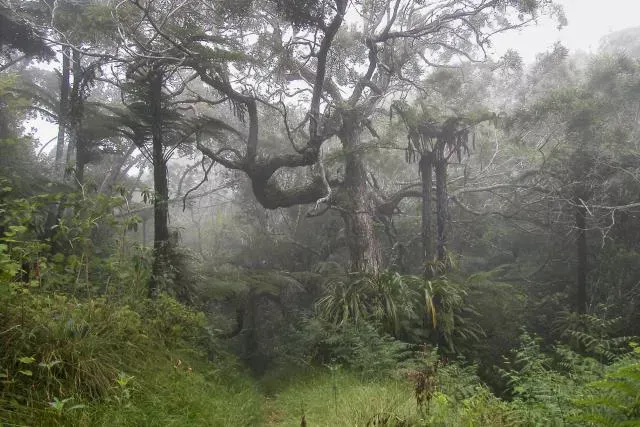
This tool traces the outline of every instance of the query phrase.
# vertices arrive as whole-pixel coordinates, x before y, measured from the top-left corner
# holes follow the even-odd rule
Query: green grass
[[[262,425],[262,398],[254,382],[241,368],[234,357],[217,348],[218,343],[206,337],[203,316],[188,309],[167,297],[141,303],[134,309],[118,301],[109,301],[104,298],[81,300],[60,295],[27,294],[0,298],[0,365],[0,425],[67,426],[252,426]],[[214,361],[207,360],[208,354],[216,354]]]
[[[148,365],[129,380],[126,386],[114,385],[112,393],[102,400],[90,402],[74,399],[70,400],[63,410],[57,412],[52,408],[35,407],[29,408],[23,407],[11,414],[0,414],[0,426],[5,421],[8,425],[71,426],[263,426],[262,398],[254,382],[229,361],[207,362],[197,357],[186,357],[182,355],[150,354],[146,360]],[[72,407],[80,404],[79,408]]]
[[[91,408],[84,416],[78,419],[78,425],[107,426],[256,426],[262,424],[261,398],[255,386],[249,378],[237,372],[237,368],[225,363],[219,366],[209,363],[191,363],[184,361],[176,367],[178,357],[162,366],[150,367],[143,381],[137,385],[134,378],[130,401],[121,403],[116,401]]]
[[[348,426],[352,427],[381,425],[379,426],[414,427],[432,426],[447,427],[483,427],[530,426],[519,415],[515,408],[508,403],[500,400],[490,393],[488,389],[478,384],[469,397],[457,399],[442,392],[435,392],[429,404],[419,410],[414,396],[413,384],[407,379],[367,379],[357,374],[346,372],[332,372],[324,370],[287,378],[281,389],[265,399],[264,414],[267,426],[300,426],[303,413],[308,427]],[[273,381],[268,385],[273,388]]]
[[[408,381],[401,381],[392,379],[367,381],[354,374],[343,372],[317,372],[288,381],[287,387],[265,400],[265,415],[267,425],[292,426],[300,426],[303,413],[309,426],[365,426],[377,417],[388,417],[390,421],[401,421],[416,420],[417,412],[411,385]]]
[[[259,382],[251,378],[233,357],[223,350],[223,344],[207,335],[205,317],[167,297],[131,305],[100,298],[83,300],[59,295],[28,295],[5,298],[0,307],[0,356],[0,425],[70,426],[300,426],[303,415],[309,427],[334,426],[480,426],[542,425],[527,423],[529,407],[499,400],[484,387],[471,369],[452,363],[438,370],[436,388],[427,407],[417,409],[412,382],[405,376],[374,376],[339,369],[315,368],[301,371],[289,365],[271,371]],[[367,365],[370,369],[375,360],[370,357]]]

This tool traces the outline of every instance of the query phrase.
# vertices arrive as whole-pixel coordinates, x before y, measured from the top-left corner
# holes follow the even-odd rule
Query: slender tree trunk
[[[71,63],[73,79],[68,107],[69,107],[68,122],[69,139],[66,156],[66,162],[68,166],[73,161],[74,165],[74,173],[75,179],[79,185],[82,185],[84,178],[84,169],[86,161],[85,148],[81,139],[81,127],[82,121],[84,96],[82,92],[83,78],[83,74],[81,64],[81,55],[78,51],[74,50],[72,54],[72,59]]]
[[[66,163],[70,164],[73,159],[75,163],[76,175],[78,164],[77,162],[78,158],[80,129],[82,117],[82,106],[83,100],[81,91],[82,79],[81,57],[79,52],[73,50],[72,57],[71,65],[74,85],[70,86],[71,91],[69,99],[69,113],[68,117],[69,125],[69,140],[66,157]]]
[[[150,99],[152,138],[152,151],[154,186],[154,259],[149,290],[149,296],[156,296],[160,290],[160,286],[166,275],[169,259],[168,255],[169,249],[168,210],[168,187],[166,163],[164,158],[163,135],[162,127],[163,119],[162,96],[162,73],[157,71],[152,73],[152,78],[150,86]]]
[[[58,118],[58,130],[55,160],[56,169],[61,178],[64,174],[65,167],[64,163],[65,136],[68,117],[70,85],[70,72],[71,62],[70,58],[71,52],[69,47],[64,47],[62,50],[62,64],[60,90],[60,94]]]
[[[432,202],[431,202],[433,166],[431,153],[421,155],[419,163],[419,169],[422,185],[422,231],[422,242],[424,262],[429,264],[433,259],[433,249],[431,225],[432,223]]]
[[[574,201],[576,206],[575,217],[575,223],[578,235],[576,240],[577,256],[577,274],[576,310],[579,313],[585,313],[587,304],[587,249],[586,222],[587,211],[580,198],[576,197]]]
[[[437,158],[435,162],[436,198],[437,245],[437,260],[446,268],[448,268],[447,261],[447,237],[448,205],[447,182],[447,159]]]
[[[382,253],[379,239],[374,226],[374,204],[368,194],[366,168],[360,145],[360,138],[362,130],[357,112],[343,112],[343,127],[339,136],[346,156],[344,182],[341,198],[342,215],[345,225],[345,235],[350,254],[350,271],[374,274],[378,274],[382,265]]]

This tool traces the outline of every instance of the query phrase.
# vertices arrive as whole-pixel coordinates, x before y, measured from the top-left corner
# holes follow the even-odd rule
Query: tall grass
[[[262,425],[262,417],[261,398],[256,388],[249,378],[237,373],[232,365],[219,366],[195,360],[177,358],[161,365],[151,366],[142,373],[143,377],[139,383],[134,382],[131,400],[127,402],[121,402],[114,400],[105,404],[96,405],[74,420],[76,425],[109,426],[254,426]],[[176,367],[178,359],[183,363]]]
[[[138,426],[155,425],[251,426],[260,424],[261,402],[258,393],[230,356],[221,351],[213,351],[215,344],[208,333],[203,316],[165,296],[152,301],[142,301],[134,307],[102,298],[81,300],[61,295],[26,293],[2,296],[0,303],[0,425],[134,425]],[[216,361],[208,360],[215,353]]]
[[[371,425],[379,419],[386,418],[397,422],[413,420],[417,421],[416,405],[412,393],[411,383],[391,379],[366,381],[356,374],[336,371],[311,374],[291,381],[286,389],[282,390],[266,400],[265,407],[265,415],[268,425],[293,426],[300,427],[303,414],[308,426],[364,426]]]
[[[368,379],[356,373],[326,370],[307,373],[294,379],[289,378],[283,383],[284,387],[266,399],[264,412],[267,425],[301,427],[302,416],[308,426],[342,426],[347,427],[370,426],[408,427],[439,426],[445,427],[480,426],[491,426],[498,427],[530,425],[520,415],[520,408],[497,398],[485,387],[478,382],[474,384],[452,384],[456,381],[455,374],[469,374],[453,365],[438,374],[440,383],[428,402],[418,407],[415,392],[415,384],[406,377],[379,379]],[[468,389],[468,393],[461,393],[460,387]]]

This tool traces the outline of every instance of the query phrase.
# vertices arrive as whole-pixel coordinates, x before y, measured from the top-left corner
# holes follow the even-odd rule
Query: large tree
[[[453,62],[484,60],[491,35],[528,24],[542,11],[554,10],[552,3],[489,0],[432,2],[428,4],[406,0],[354,3],[343,0],[312,2],[278,2],[248,5],[242,10],[212,2],[169,2],[163,7],[131,0],[125,5],[142,11],[143,23],[154,43],[137,43],[145,49],[141,54],[195,70],[199,79],[229,101],[245,125],[234,134],[244,136],[211,140],[216,146],[202,142],[198,147],[213,160],[229,168],[244,171],[251,181],[254,194],[263,207],[272,209],[300,204],[324,202],[341,213],[353,271],[376,273],[382,266],[382,252],[375,225],[378,203],[368,183],[366,153],[369,141],[377,136],[372,122],[380,108],[392,98],[409,94],[428,68]],[[338,141],[342,157],[341,176],[330,176],[323,167],[303,184],[291,187],[283,186],[278,177],[284,170],[316,166],[321,158],[321,148],[333,139]],[[290,150],[271,150],[261,131],[261,108],[278,110],[282,117],[282,127],[291,146]],[[124,9],[114,14],[125,21]],[[290,121],[297,113],[300,120],[293,125]],[[236,40],[236,48],[229,48],[229,40]]]

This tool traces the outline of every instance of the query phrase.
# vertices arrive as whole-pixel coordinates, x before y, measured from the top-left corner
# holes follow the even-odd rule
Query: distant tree
[[[525,142],[539,140],[537,150],[544,156],[539,170],[535,175],[537,188],[543,187],[548,197],[540,201],[560,210],[575,235],[576,283],[574,294],[574,306],[577,312],[586,312],[588,301],[588,235],[590,229],[601,230],[604,238],[616,222],[616,217],[631,209],[637,209],[640,205],[637,200],[616,206],[608,189],[609,182],[618,182],[622,176],[636,176],[639,166],[632,143],[638,134],[638,127],[634,119],[639,101],[640,76],[638,63],[625,57],[610,57],[604,56],[593,62],[587,70],[584,78],[574,80],[557,89],[552,89],[531,103],[516,116],[516,121],[521,127],[520,134],[526,134]]]
[[[470,137],[476,125],[496,118],[495,113],[484,112],[462,116],[439,117],[423,104],[416,108],[411,108],[404,103],[393,103],[392,108],[401,118],[408,131],[407,160],[419,159],[419,173],[421,178],[422,198],[421,212],[422,222],[422,243],[427,274],[442,273],[448,268],[447,240],[449,194],[447,190],[447,166],[454,155],[460,163],[462,156],[470,153]],[[432,213],[432,200],[431,191],[435,172],[436,202],[436,260],[432,255],[431,221]],[[435,259],[439,268],[433,268]]]

